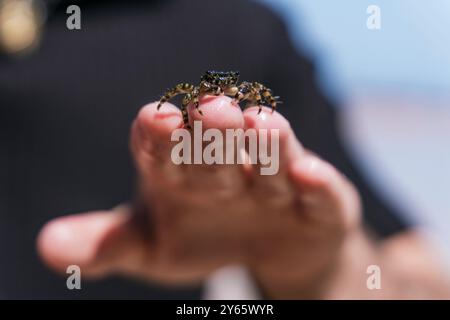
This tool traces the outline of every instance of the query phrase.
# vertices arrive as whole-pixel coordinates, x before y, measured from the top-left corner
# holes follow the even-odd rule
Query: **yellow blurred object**
[[[0,46],[3,51],[9,54],[16,54],[31,50],[36,47],[39,42],[41,34],[41,29],[43,22],[42,6],[37,5],[35,0],[0,0]]]

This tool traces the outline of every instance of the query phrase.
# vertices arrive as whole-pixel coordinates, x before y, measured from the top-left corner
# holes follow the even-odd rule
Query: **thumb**
[[[125,207],[119,207],[111,211],[99,211],[73,215],[55,219],[45,225],[38,236],[37,245],[38,251],[44,262],[52,268],[63,273],[69,265],[78,265],[82,270],[84,275],[91,277],[100,277],[116,271],[133,272],[137,265],[137,261],[149,261],[149,246],[143,238],[132,226],[130,211]]]

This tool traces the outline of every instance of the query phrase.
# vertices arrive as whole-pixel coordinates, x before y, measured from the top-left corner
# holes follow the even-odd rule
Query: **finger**
[[[138,172],[138,183],[142,184],[141,189],[145,191],[146,197],[157,193],[157,190],[161,190],[160,186],[164,185],[167,189],[180,184],[180,181],[183,177],[180,173],[179,167],[175,165],[171,159],[171,151],[176,142],[172,141],[172,133],[177,129],[182,128],[183,124],[182,118],[180,110],[170,103],[166,103],[157,111],[157,102],[153,102],[143,107],[138,114],[132,125],[130,143],[132,153]]]
[[[173,257],[173,253],[157,250],[153,243],[154,239],[145,235],[137,224],[136,216],[127,209],[116,209],[112,211],[102,211],[73,215],[55,219],[44,226],[37,239],[37,249],[44,262],[50,267],[64,274],[68,266],[75,265],[80,267],[82,275],[91,278],[99,278],[112,274],[121,274],[150,281],[174,285],[181,285],[197,283],[206,275],[205,269],[212,270],[210,266],[190,268],[189,261],[183,259],[190,256],[188,252],[178,254],[184,258]],[[178,264],[172,262],[174,258],[185,262]],[[196,251],[190,253],[195,256]]]
[[[161,109],[157,111],[157,102],[153,102],[143,107],[139,112],[133,123],[131,133],[131,147],[136,160],[138,161],[144,159],[144,164],[147,164],[150,159],[154,162],[159,162],[167,160],[170,156],[171,142],[171,135],[174,130],[182,126],[182,117],[179,109],[169,103],[165,103]]]
[[[294,134],[288,121],[282,115],[277,112],[273,112],[268,108],[264,107],[259,114],[259,107],[252,107],[244,111],[245,125],[246,129],[254,129],[257,131],[258,143],[258,152],[264,151],[270,156],[267,160],[268,164],[257,163],[253,168],[254,191],[259,195],[264,195],[263,199],[281,203],[289,203],[288,199],[292,196],[292,192],[287,175],[289,163],[302,155],[303,149]],[[258,154],[260,160],[261,153]]]
[[[68,216],[56,219],[46,224],[39,234],[37,243],[38,251],[45,262],[54,269],[63,273],[69,265],[76,265],[80,267],[84,275],[95,277],[104,276],[115,270],[124,269],[138,259],[141,260],[143,244],[141,240],[129,227],[129,213],[123,210],[101,211]]]
[[[189,114],[192,130],[193,152],[194,150],[193,158],[200,159],[201,165],[197,164],[183,167],[187,176],[190,184],[188,188],[202,196],[202,201],[205,201],[204,192],[214,189],[215,199],[210,200],[228,199],[234,194],[238,193],[243,187],[243,170],[242,166],[237,164],[237,155],[240,151],[236,149],[237,145],[237,140],[234,135],[237,129],[243,130],[244,122],[242,112],[237,104],[236,105],[230,97],[223,96],[205,96],[200,99],[200,104],[201,114],[194,106],[189,106]],[[201,148],[195,147],[201,144]]]
[[[305,152],[303,156],[291,164],[290,169],[291,182],[296,190],[296,196],[303,209],[303,214],[307,214],[312,217],[323,221],[336,222],[345,227],[355,226],[359,220],[360,204],[358,193],[352,184],[337,170],[332,165],[310,152]]]
[[[224,131],[226,129],[232,129],[243,128],[244,122],[242,113],[238,105],[234,103],[231,98],[223,95],[219,96],[205,96],[201,97],[199,107],[202,114],[195,108],[191,105],[189,108],[190,124],[193,125],[193,121],[201,121],[203,126],[205,129],[214,128]]]

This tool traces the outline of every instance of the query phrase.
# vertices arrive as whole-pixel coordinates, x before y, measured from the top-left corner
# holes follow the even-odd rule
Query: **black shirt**
[[[290,121],[302,143],[335,165],[355,183],[363,197],[365,223],[382,238],[406,228],[405,223],[379,200],[352,164],[337,136],[334,110],[315,85],[313,65],[293,49],[289,41],[284,25],[276,15],[262,5],[248,1],[173,0],[169,1],[81,1],[82,30],[72,32],[66,28],[66,8],[70,3],[61,2],[48,19],[40,48],[25,58],[0,57],[0,296],[8,298],[199,298],[199,289],[168,290],[121,279],[109,279],[94,283],[84,282],[82,291],[68,291],[64,279],[54,274],[42,265],[35,251],[35,237],[45,222],[60,215],[98,209],[107,209],[130,199],[133,191],[133,169],[128,148],[129,125],[141,106],[157,99],[165,89],[180,81],[196,83],[205,69],[240,70],[242,79],[257,80],[270,86],[284,101],[279,110]]]

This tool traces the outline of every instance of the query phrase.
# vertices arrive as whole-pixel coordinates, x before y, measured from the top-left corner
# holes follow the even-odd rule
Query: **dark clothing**
[[[197,84],[204,69],[240,70],[242,80],[256,80],[268,85],[284,102],[279,109],[290,121],[302,143],[342,170],[357,186],[363,197],[365,221],[379,236],[388,236],[405,228],[405,223],[378,199],[352,165],[337,137],[335,122],[335,112],[317,88],[312,64],[297,53],[289,42],[284,25],[271,11],[256,3],[245,1],[174,0],[170,1],[123,1],[81,2],[82,30],[72,32],[66,28],[66,3],[62,2],[49,18],[40,48],[29,56],[20,58],[0,57],[0,297],[16,298],[199,298],[199,288],[173,291],[119,279],[109,279],[94,283],[83,281],[83,290],[67,291],[64,278],[57,276],[42,265],[35,251],[35,238],[42,225],[51,218],[71,213],[110,208],[132,198],[134,172],[128,149],[129,128],[140,107],[157,99],[165,89],[181,81]]]

